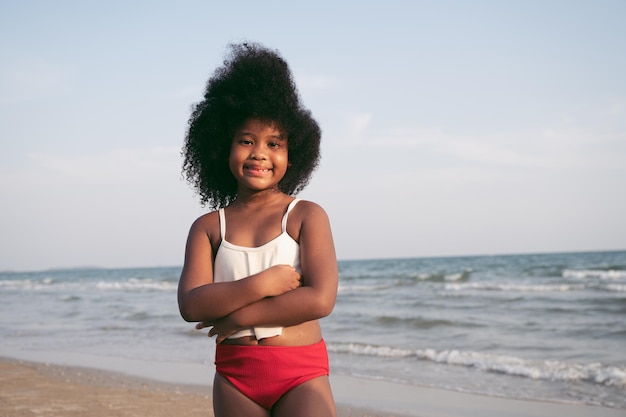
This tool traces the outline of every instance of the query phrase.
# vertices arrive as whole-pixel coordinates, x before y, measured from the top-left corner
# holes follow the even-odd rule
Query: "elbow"
[[[182,318],[187,322],[198,322],[197,316],[191,307],[191,303],[186,300],[184,296],[179,295],[178,299],[179,311]]]
[[[332,312],[334,308],[335,303],[334,302],[332,303],[328,303],[325,307],[321,312],[321,318],[329,316]]]
[[[212,320],[221,316],[210,309],[206,305],[201,303],[197,298],[190,295],[181,295],[178,300],[179,312],[182,318],[187,322],[204,322]]]
[[[194,320],[194,317],[187,311],[181,308],[179,308],[180,313],[182,318],[187,322],[195,322],[198,320]]]
[[[330,315],[334,309],[335,303],[335,299],[328,299],[322,298],[317,300],[312,310],[315,311],[315,315],[319,318],[322,318]]]
[[[329,316],[332,312],[334,308],[336,302],[336,298],[337,292],[326,288],[314,289],[312,287],[312,297],[309,299],[308,308],[312,316],[316,319],[318,319]]]
[[[189,309],[184,306],[184,305],[179,303],[179,311],[182,318],[187,322],[191,322],[195,321],[193,316],[189,310]]]

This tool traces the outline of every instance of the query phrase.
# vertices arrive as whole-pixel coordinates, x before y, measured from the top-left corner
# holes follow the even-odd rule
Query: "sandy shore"
[[[113,416],[136,417],[145,416],[208,417],[213,416],[209,386],[167,383],[118,373],[87,368],[8,359],[0,359],[0,417],[22,417],[35,416],[58,417],[87,416],[96,417]],[[472,395],[433,389],[354,379],[349,377],[332,377],[331,381],[337,402],[339,417],[387,417],[408,416],[441,417],[558,417],[565,415],[569,417],[626,417],[626,410],[580,405],[514,400]]]
[[[27,417],[34,416],[57,417],[87,416],[94,417],[114,416],[133,417],[213,417],[210,387],[193,385],[170,384],[111,372],[91,369],[5,359],[0,359],[0,417]],[[371,417],[382,416],[357,407],[339,406],[338,417]]]

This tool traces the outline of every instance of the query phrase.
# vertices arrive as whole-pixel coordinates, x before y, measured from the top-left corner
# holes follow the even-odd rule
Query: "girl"
[[[215,417],[298,416],[335,416],[335,408],[328,377],[328,357],[318,320],[331,313],[335,303],[338,279],[337,264],[329,221],[325,211],[315,203],[293,198],[307,183],[319,160],[320,129],[308,111],[302,106],[288,66],[278,53],[255,44],[233,45],[223,66],[209,79],[203,99],[193,109],[183,151],[184,159],[183,171],[200,196],[203,204],[209,203],[215,211],[202,216],[193,223],[188,237],[184,265],[179,283],[178,300],[182,318],[197,323],[196,328],[210,327],[209,336],[216,336],[216,373],[213,388]]]

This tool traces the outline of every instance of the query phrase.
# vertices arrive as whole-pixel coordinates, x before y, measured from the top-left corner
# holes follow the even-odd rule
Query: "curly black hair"
[[[203,100],[193,105],[182,153],[184,160],[182,171],[189,184],[195,188],[200,197],[202,205],[208,204],[213,210],[226,206],[236,198],[237,183],[229,168],[228,161],[232,140],[237,129],[248,119],[256,118],[273,125],[287,137],[288,151],[290,166],[277,187],[283,192],[294,196],[307,185],[312,173],[319,163],[321,130],[309,111],[303,107],[294,81],[287,63],[278,52],[254,43],[229,44],[230,51],[224,62],[207,82]]]

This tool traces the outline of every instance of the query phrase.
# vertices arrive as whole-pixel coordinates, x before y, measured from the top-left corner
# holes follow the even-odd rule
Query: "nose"
[[[257,160],[264,160],[266,159],[266,155],[263,148],[259,145],[257,145],[251,149],[250,158],[250,159]]]
[[[263,154],[255,152],[252,152],[250,155],[250,159],[255,160],[265,160],[266,158]]]

